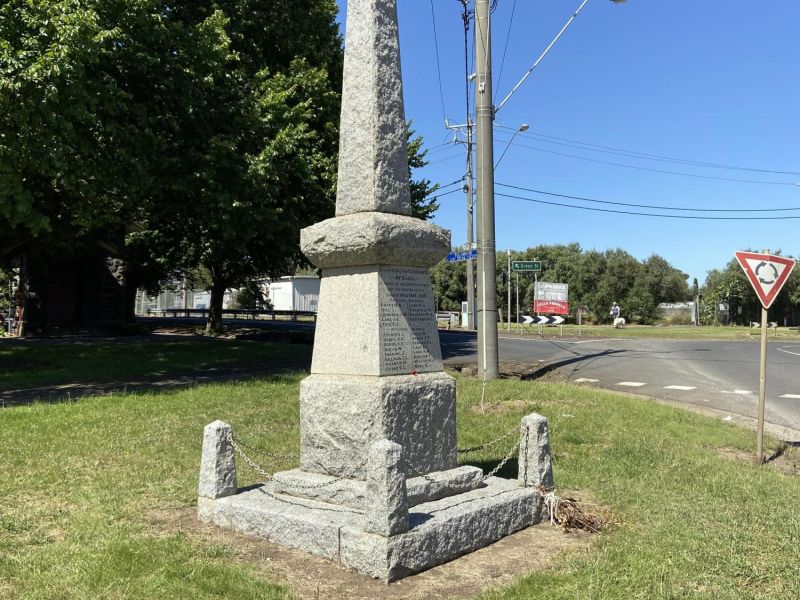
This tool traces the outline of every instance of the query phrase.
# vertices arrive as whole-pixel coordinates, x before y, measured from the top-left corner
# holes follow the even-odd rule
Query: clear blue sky
[[[662,1],[632,0],[619,6],[607,0],[591,0],[566,34],[496,117],[495,157],[499,159],[515,127],[527,122],[531,129],[516,136],[496,172],[496,182],[553,193],[617,202],[678,208],[757,209],[756,213],[697,213],[597,204],[499,187],[496,192],[552,202],[615,210],[701,216],[782,217],[778,220],[689,220],[604,213],[496,197],[497,248],[521,250],[535,245],[578,242],[586,249],[622,248],[642,260],[655,253],[702,283],[708,270],[725,266],[735,250],[771,248],[796,257],[800,251],[800,175],[715,168],[644,158],[638,153],[752,169],[800,173],[800,3],[796,0],[745,1],[741,0]],[[445,116],[455,123],[465,123],[466,103],[463,24],[458,0],[398,0],[406,115],[425,140],[431,164],[416,174],[446,185],[465,174],[465,150],[444,127]],[[498,0],[493,17],[493,57],[496,104],[507,94],[579,5],[579,0]],[[454,246],[466,242],[465,198],[462,191],[443,196],[434,222],[451,230]],[[704,177],[773,182],[768,184],[708,179]],[[646,169],[681,172],[699,177],[654,172]],[[768,209],[793,207],[796,211],[772,212]],[[603,152],[586,144],[617,149]]]

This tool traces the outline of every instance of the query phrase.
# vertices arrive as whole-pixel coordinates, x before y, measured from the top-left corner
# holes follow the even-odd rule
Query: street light
[[[514,139],[518,133],[527,131],[529,128],[529,124],[522,124],[513,134],[509,140],[499,159],[497,161],[494,166],[494,170],[496,170],[509,148]]]

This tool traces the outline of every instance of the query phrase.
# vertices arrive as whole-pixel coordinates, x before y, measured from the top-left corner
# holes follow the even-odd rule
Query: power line
[[[584,161],[594,163],[614,166],[642,171],[666,174],[710,180],[781,186],[788,186],[795,187],[797,183],[760,180],[753,180],[721,177],[706,175],[695,174],[678,171],[664,170],[638,166],[623,163],[619,163],[590,158],[528,145],[515,142],[514,145],[540,152]]]
[[[800,215],[791,215],[776,217],[760,217],[756,216],[738,217],[710,216],[682,215],[638,212],[580,206],[543,200],[507,194],[496,193],[496,195],[502,197],[521,200],[534,203],[589,211],[627,215],[689,220],[729,221],[738,220],[748,221],[759,220],[773,220],[800,219]]]
[[[463,154],[460,150],[459,153],[451,156],[442,158],[432,161],[431,160],[428,164],[430,165],[437,164],[444,162],[450,161],[456,158],[463,158]]]
[[[437,31],[433,0],[430,0],[431,12],[433,27],[435,49],[438,81],[442,112],[443,119],[446,121],[446,112],[443,92],[439,52],[438,35]]]
[[[640,152],[609,146],[600,145],[566,138],[562,138],[529,131],[524,137],[528,137],[549,143],[581,149],[646,159],[650,160],[695,166],[721,169],[783,175],[800,176],[800,172],[753,168],[717,163],[697,161],[663,155]],[[498,129],[502,129],[512,132],[513,128],[500,125],[496,125]]]
[[[508,48],[513,22],[517,0],[514,0],[512,7],[505,44],[498,77],[497,80],[497,87],[498,89],[502,80],[502,76],[503,70]]]
[[[462,183],[465,179],[462,177],[447,184],[441,185],[440,185],[438,189],[445,189],[453,185]]]
[[[441,194],[438,194],[434,193],[434,198],[437,199],[441,197],[443,197],[453,193],[460,192],[462,191],[461,188],[457,188]]]
[[[621,202],[617,201],[602,200],[578,196],[550,192],[501,183],[497,183],[496,185],[517,190],[524,191],[550,196],[588,202],[631,207],[664,210],[696,212],[744,213],[759,212],[757,213],[796,211],[800,210],[800,206],[796,207],[767,208],[751,209],[718,209],[687,207],[675,207]]]

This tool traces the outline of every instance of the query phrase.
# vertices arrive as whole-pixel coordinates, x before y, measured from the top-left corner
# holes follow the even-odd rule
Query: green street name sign
[[[511,266],[511,271],[528,272],[541,272],[541,261],[512,261]]]

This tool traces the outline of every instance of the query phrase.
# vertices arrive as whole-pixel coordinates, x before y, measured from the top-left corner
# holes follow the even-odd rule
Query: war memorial
[[[236,480],[237,447],[231,426],[216,420],[204,429],[197,515],[202,521],[312,553],[388,583],[481,548],[542,520],[542,489],[553,485],[546,419],[535,414],[524,418],[520,426],[518,479],[512,480],[486,475],[477,467],[457,465],[455,382],[443,369],[428,269],[446,255],[450,247],[450,232],[411,216],[396,6],[396,0],[348,0],[336,215],[301,231],[301,250],[322,272],[318,318],[310,376],[302,382],[300,394],[301,435],[300,468],[269,475],[265,484],[239,490]]]

